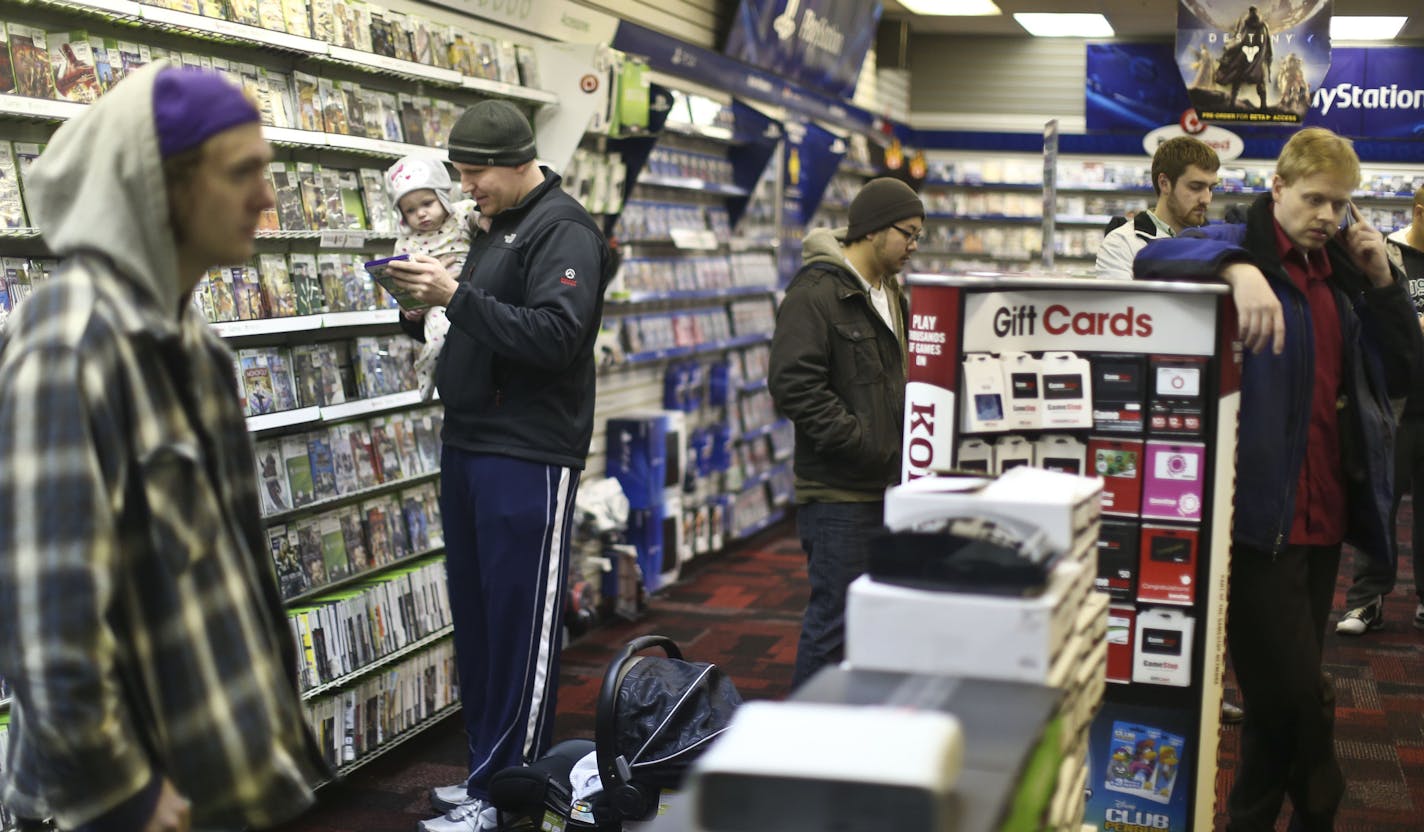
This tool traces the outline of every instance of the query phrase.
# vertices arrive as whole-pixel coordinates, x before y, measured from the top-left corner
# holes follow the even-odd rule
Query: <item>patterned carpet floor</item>
[[[594,704],[607,663],[630,638],[655,632],[675,639],[688,659],[717,662],[730,674],[745,699],[779,699],[787,694],[806,591],[805,562],[789,520],[706,564],[694,564],[690,576],[652,599],[647,615],[636,622],[604,625],[572,644],[563,654],[556,738],[592,737]],[[1407,554],[1401,561],[1400,588],[1387,600],[1385,629],[1360,638],[1328,636],[1325,663],[1337,684],[1337,749],[1350,787],[1336,825],[1337,832],[1417,832],[1424,829],[1424,633],[1410,626],[1416,602],[1410,591],[1412,572]],[[460,719],[455,716],[321,792],[321,805],[281,832],[413,832],[416,822],[429,816],[428,789],[463,778],[464,742]],[[1224,728],[1217,795],[1224,796],[1231,783],[1237,747],[1237,731]],[[1345,579],[1338,584],[1336,609],[1342,609]],[[1408,508],[1401,512],[1401,525],[1412,521]],[[1228,697],[1240,700],[1228,679]]]

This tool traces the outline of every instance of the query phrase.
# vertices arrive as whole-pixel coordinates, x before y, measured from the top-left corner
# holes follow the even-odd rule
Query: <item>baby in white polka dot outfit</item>
[[[452,201],[452,181],[444,163],[432,156],[411,155],[400,160],[386,172],[385,181],[397,219],[398,236],[393,254],[422,253],[439,259],[452,274],[458,275],[462,269],[474,236],[481,228],[481,218],[474,200]],[[424,343],[415,360],[415,367],[424,400],[431,399],[434,392],[436,363],[450,326],[444,307],[430,307],[424,317]]]

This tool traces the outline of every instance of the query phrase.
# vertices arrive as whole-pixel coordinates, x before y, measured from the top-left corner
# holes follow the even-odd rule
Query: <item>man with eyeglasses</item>
[[[1153,157],[1151,175],[1157,199],[1154,209],[1138,213],[1133,220],[1114,226],[1107,232],[1097,252],[1096,272],[1099,279],[1133,280],[1133,259],[1153,239],[1175,236],[1187,228],[1207,225],[1207,209],[1212,200],[1220,163],[1217,153],[1204,142],[1189,136],[1179,136],[1160,143]]]
[[[798,531],[808,559],[811,594],[803,620],[793,680],[796,687],[825,665],[838,663],[844,655],[844,613],[848,585],[865,571],[870,537],[883,526],[884,489],[898,482],[906,377],[906,321],[909,305],[896,277],[909,260],[923,234],[925,209],[916,192],[899,180],[881,177],[866,184],[851,202],[848,229],[819,229],[807,234],[803,244],[803,265],[791,282],[778,312],[771,351],[769,386],[778,409],[794,423],[796,437],[794,463]]]

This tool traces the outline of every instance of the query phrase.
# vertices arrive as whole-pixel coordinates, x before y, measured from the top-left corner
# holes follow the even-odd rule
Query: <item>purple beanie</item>
[[[153,92],[153,110],[161,157],[165,159],[200,145],[209,138],[232,127],[261,121],[258,110],[239,88],[216,71],[194,68],[168,67],[155,76]]]

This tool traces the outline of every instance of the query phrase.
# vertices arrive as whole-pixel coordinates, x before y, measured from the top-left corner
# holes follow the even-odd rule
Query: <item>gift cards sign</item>
[[[1067,293],[1046,290],[1032,291],[974,293],[966,298],[963,350],[1002,353],[1010,351],[1039,352],[1046,350],[1084,352],[1167,353],[1183,355],[1212,355],[1215,332],[1213,311],[1217,295],[1163,294],[1112,291]]]

